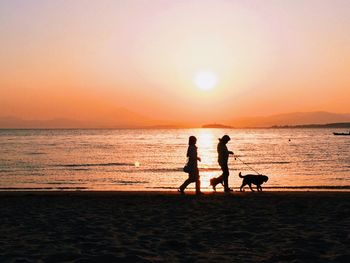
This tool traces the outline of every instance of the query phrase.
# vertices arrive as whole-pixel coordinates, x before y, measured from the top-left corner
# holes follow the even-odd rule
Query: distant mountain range
[[[350,122],[345,122],[343,123],[338,123],[320,124],[310,124],[302,125],[288,126],[290,125],[282,126],[273,126],[270,128],[277,128],[281,129],[286,128],[340,128],[349,129],[350,127]]]
[[[338,123],[320,124],[315,124],[295,125],[284,125],[282,126],[276,125],[268,127],[254,127],[255,129],[264,128],[273,128],[277,129],[294,128],[339,128],[350,129],[350,122],[346,122],[342,123]],[[208,125],[203,125],[202,128],[219,128],[234,129],[235,127],[219,124],[206,124]]]
[[[79,127],[83,128],[87,128],[89,127],[86,123],[70,119],[58,118],[47,120],[25,120],[21,118],[11,116],[8,116],[4,117],[0,117],[0,128],[13,128],[17,129],[36,128],[75,128]]]
[[[77,120],[65,118],[59,118],[43,120],[27,120],[12,116],[0,117],[0,128],[87,128],[177,128],[200,127],[199,126],[174,121],[156,120],[147,117],[125,109],[120,108],[109,114],[105,114],[99,118],[84,120]],[[275,126],[280,128],[284,126],[297,126],[302,127],[328,124],[337,123],[346,123],[350,122],[350,114],[341,114],[326,112],[302,112],[300,113],[292,113],[266,116],[254,117],[238,118],[223,122],[224,124],[208,124],[201,126],[207,128],[262,128]]]
[[[101,111],[94,115],[99,117],[92,117],[88,119],[52,118],[54,119],[34,119],[30,120],[21,118],[14,116],[10,116],[0,117],[0,128],[4,129],[8,128],[19,129],[52,129],[91,128],[172,128],[187,127],[179,122],[153,119],[143,115],[134,112],[124,108],[117,108],[107,112]]]
[[[335,123],[350,122],[350,114],[342,114],[326,112],[319,111],[317,112],[301,112],[282,114],[266,116],[248,117],[242,118],[238,118],[231,120],[227,121],[228,125],[231,125],[238,128],[251,127],[260,127],[283,126],[310,125],[311,124],[324,124]]]
[[[201,127],[203,128],[234,128],[234,127],[226,125],[220,124],[206,124]]]
[[[117,108],[107,113],[101,112],[97,115],[100,117],[93,117],[87,120],[80,120],[65,118],[44,119],[40,120],[29,120],[20,118],[13,116],[0,117],[0,128],[136,128],[148,126],[153,125],[154,123],[159,121],[151,119],[147,117],[137,113],[128,110],[123,108]]]

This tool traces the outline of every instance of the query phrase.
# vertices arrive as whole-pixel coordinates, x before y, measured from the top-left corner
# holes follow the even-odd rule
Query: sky
[[[256,116],[292,112],[316,111],[320,110],[341,113],[350,113],[350,0],[295,0],[291,1],[267,0],[263,1],[205,0],[198,1],[184,0],[130,0],[98,1],[78,0],[72,1],[0,0],[0,116],[15,116],[28,119],[70,118],[87,120],[106,118],[121,109],[128,110],[155,120],[168,120],[186,122],[215,122],[243,116]]]

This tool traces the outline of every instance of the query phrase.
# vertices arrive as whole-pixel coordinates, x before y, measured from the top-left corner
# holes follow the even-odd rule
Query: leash
[[[259,175],[260,175],[262,174],[258,172],[253,168],[239,158],[238,156],[234,155],[234,158],[239,160],[240,161],[248,167]]]

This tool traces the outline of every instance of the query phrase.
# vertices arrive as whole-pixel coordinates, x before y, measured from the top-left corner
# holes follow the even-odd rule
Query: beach
[[[1,215],[0,234],[0,262],[170,262],[346,262],[350,262],[350,192],[270,192],[252,193],[248,191],[229,194],[217,193],[206,193],[201,196],[195,196],[190,190],[185,196],[174,192],[99,192],[90,191],[20,192],[0,192]]]

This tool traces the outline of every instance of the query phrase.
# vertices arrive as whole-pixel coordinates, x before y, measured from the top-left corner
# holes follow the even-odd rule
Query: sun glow
[[[217,75],[210,71],[200,71],[196,73],[194,77],[194,82],[197,87],[202,90],[208,90],[212,89],[216,86],[218,81],[217,76]]]

